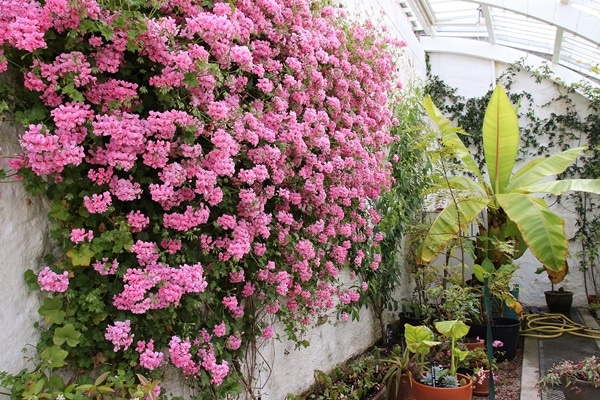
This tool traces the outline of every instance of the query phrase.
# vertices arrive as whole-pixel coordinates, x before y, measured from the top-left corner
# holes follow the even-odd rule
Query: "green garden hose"
[[[545,339],[550,339],[559,337],[566,333],[586,338],[600,340],[600,329],[595,329],[576,323],[564,315],[559,313],[534,313],[534,314],[525,314],[522,328],[519,334],[524,337],[531,337]]]

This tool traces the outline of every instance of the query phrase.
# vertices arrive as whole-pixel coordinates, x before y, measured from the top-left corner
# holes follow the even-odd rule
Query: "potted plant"
[[[544,291],[545,299],[550,312],[559,313],[569,313],[573,300],[573,292],[564,290],[562,286],[555,290],[554,288],[554,284],[552,284],[552,290]]]
[[[489,379],[494,379],[495,373],[498,370],[496,357],[491,357],[491,363],[483,343],[481,346],[477,346],[471,347],[467,356],[461,365],[464,365],[465,371],[470,375],[473,380],[473,394],[479,396],[487,396],[489,393]],[[494,349],[498,349],[504,346],[501,341],[494,341],[492,345]],[[500,351],[496,351],[497,355],[503,353]],[[468,346],[465,342],[464,346],[468,348]]]
[[[461,140],[458,134],[465,132],[443,116],[433,103],[430,97],[425,98],[424,105],[429,115],[441,133],[441,147],[448,159],[460,161],[465,173],[450,175],[448,169],[442,178],[443,184],[438,191],[443,194],[450,194],[451,199],[443,205],[421,244],[418,256],[419,262],[425,264],[434,260],[457,237],[461,236],[471,223],[476,223],[478,227],[476,242],[477,258],[475,262],[480,264],[487,258],[497,268],[520,257],[528,249],[544,266],[553,271],[565,271],[568,245],[563,218],[552,211],[544,198],[540,197],[538,193],[559,195],[569,191],[600,193],[600,179],[568,179],[549,181],[545,179],[561,173],[585,151],[586,147],[573,148],[548,157],[532,160],[513,173],[518,153],[520,137],[517,113],[502,86],[497,85],[492,94],[486,110],[482,127],[485,163],[488,171],[481,171],[471,152]],[[502,247],[503,243],[514,243],[512,254],[508,254]]]
[[[545,375],[540,378],[538,382],[538,387],[542,390],[556,389],[562,387],[566,400],[585,399],[595,399],[600,398],[600,358],[594,355],[578,360],[564,360],[550,368]]]
[[[600,303],[596,302],[593,302],[588,304],[588,309],[593,316],[598,319],[600,319]]]
[[[474,265],[474,276],[481,291],[480,295],[481,301],[481,321],[474,321],[470,323],[471,328],[467,336],[484,338],[492,343],[502,342],[502,347],[493,350],[499,361],[512,360],[515,356],[519,341],[521,323],[522,307],[519,301],[514,297],[513,290],[510,284],[513,273],[519,268],[512,263],[504,264],[497,268],[492,264],[490,260],[486,259],[480,264]],[[489,320],[485,312],[485,304],[483,284],[486,280],[492,298],[489,302],[491,308]],[[516,318],[509,317],[504,315],[504,309],[510,310]],[[490,326],[491,338],[487,336],[487,326],[488,322]]]
[[[419,370],[415,358],[411,358],[408,347],[394,346],[389,357],[382,359],[381,363],[385,371],[383,382],[386,388],[386,400],[403,400],[411,398],[412,394],[412,385],[410,381],[410,377],[414,371],[418,373]]]
[[[405,337],[407,349],[416,355],[418,370],[411,373],[412,392],[414,400],[431,400],[452,398],[458,400],[470,400],[472,395],[472,379],[468,376],[457,372],[458,364],[467,357],[468,350],[461,349],[458,343],[469,331],[469,327],[463,322],[459,320],[452,320],[448,321],[438,321],[433,324],[441,339],[437,341],[433,331],[425,325],[415,326],[405,325]],[[441,344],[446,339],[449,344],[449,365],[435,365],[427,366],[426,357]]]

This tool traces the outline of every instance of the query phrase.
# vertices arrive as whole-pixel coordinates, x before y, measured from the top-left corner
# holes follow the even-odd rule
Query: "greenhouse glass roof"
[[[600,0],[491,0],[487,1],[423,0],[399,0],[417,35],[422,38],[427,37],[425,49],[429,46],[435,48],[435,41],[444,41],[444,47],[448,47],[448,38],[469,40],[472,42],[460,40],[457,45],[467,51],[470,43],[476,45],[475,41],[516,49],[530,53],[570,69],[596,81],[600,80]]]

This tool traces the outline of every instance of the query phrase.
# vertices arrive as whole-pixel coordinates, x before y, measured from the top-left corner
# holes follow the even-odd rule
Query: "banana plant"
[[[477,245],[479,262],[486,259],[491,260],[496,268],[522,256],[527,247],[547,271],[562,280],[568,270],[567,263],[568,239],[565,233],[564,219],[552,211],[542,194],[560,195],[569,191],[600,193],[600,179],[579,179],[547,180],[564,171],[569,166],[586,150],[586,146],[569,149],[551,156],[531,160],[513,174],[518,152],[520,137],[517,113],[502,86],[498,85],[493,91],[485,113],[482,130],[486,171],[481,171],[471,153],[461,140],[458,134],[464,132],[461,128],[452,126],[451,122],[442,115],[428,95],[424,101],[424,107],[441,134],[440,146],[463,165],[465,173],[446,177],[444,191],[454,196],[436,217],[425,236],[418,253],[418,261],[424,264],[429,263],[442,252],[473,222],[477,221],[479,231]],[[507,255],[506,243],[512,243],[511,250]]]

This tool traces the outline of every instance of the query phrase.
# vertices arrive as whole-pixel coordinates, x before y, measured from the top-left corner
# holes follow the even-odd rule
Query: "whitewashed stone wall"
[[[0,325],[2,333],[0,343],[0,369],[14,374],[25,367],[28,356],[34,355],[38,336],[33,326],[39,318],[37,310],[41,303],[37,292],[28,290],[24,280],[24,272],[28,269],[39,270],[46,245],[46,230],[47,226],[46,209],[42,200],[27,194],[19,182],[1,182],[0,187],[0,281],[2,285],[0,292]],[[17,150],[17,129],[5,121],[0,127],[0,146],[6,151]]]

